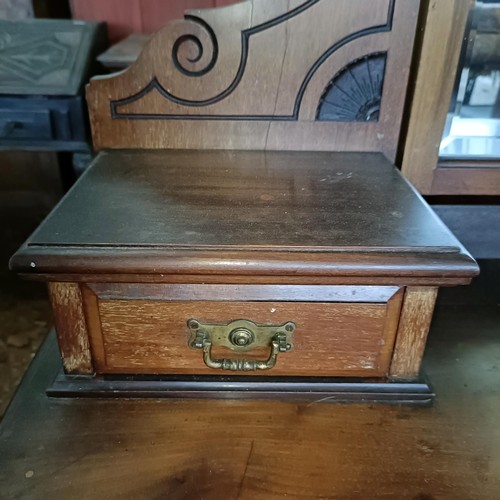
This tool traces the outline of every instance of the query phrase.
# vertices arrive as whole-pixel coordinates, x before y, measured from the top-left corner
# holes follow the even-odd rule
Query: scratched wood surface
[[[448,301],[452,306],[437,311],[430,337],[425,366],[439,396],[433,408],[423,409],[359,405],[299,404],[255,401],[115,400],[47,399],[43,392],[55,375],[57,351],[36,361],[0,427],[0,490],[4,498],[122,499],[217,500],[274,500],[290,498],[305,500],[335,499],[454,500],[495,500],[500,490],[499,370],[500,348],[498,341],[499,311],[491,297],[495,287],[498,302],[498,282],[489,286],[490,305],[455,306],[456,296]]]
[[[83,311],[82,298],[79,285],[74,283],[66,283],[50,282],[48,284],[49,296],[54,314],[54,320],[61,352],[64,362],[64,368],[67,373],[93,373],[93,369],[86,324]]]

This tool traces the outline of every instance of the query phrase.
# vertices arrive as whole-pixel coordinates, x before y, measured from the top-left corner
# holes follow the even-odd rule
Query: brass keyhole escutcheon
[[[255,339],[254,335],[249,329],[243,328],[237,328],[230,332],[229,338],[230,342],[234,345],[240,347],[247,346],[253,343]]]

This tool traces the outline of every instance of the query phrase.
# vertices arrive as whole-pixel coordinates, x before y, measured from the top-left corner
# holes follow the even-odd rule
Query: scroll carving
[[[399,124],[388,125],[384,119],[369,124],[371,128],[360,133],[366,139],[363,146],[346,140],[352,133],[347,122],[360,120],[337,119],[337,124],[329,119],[326,89],[335,90],[338,86],[332,83],[332,75],[340,75],[343,68],[360,69],[351,65],[365,59],[369,65],[379,63],[367,58],[370,54],[392,53],[384,67],[386,85],[399,85],[391,110],[396,109],[396,123],[401,116],[418,6],[416,0],[292,0],[248,0],[225,8],[189,11],[183,20],[175,21],[159,31],[144,50],[137,62],[127,72],[91,81],[88,94],[94,138],[97,147],[157,147],[253,149],[321,149],[394,151]],[[377,144],[380,136],[388,138],[384,145]],[[134,136],[127,141],[117,140],[118,136]],[[301,140],[288,144],[289,138],[300,136]],[[377,113],[383,114],[384,110],[379,101]],[[146,132],[155,137],[143,138]]]

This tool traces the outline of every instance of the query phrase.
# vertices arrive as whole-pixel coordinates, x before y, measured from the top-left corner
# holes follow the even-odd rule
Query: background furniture
[[[421,193],[428,195],[500,195],[500,160],[492,158],[484,160],[462,158],[441,160],[438,155],[449,112],[454,112],[450,105],[454,91],[458,92],[455,78],[460,55],[467,48],[461,44],[469,41],[468,35],[470,26],[467,22],[474,2],[466,0],[444,0],[437,2],[424,2],[427,8],[423,24],[423,35],[418,44],[419,50],[416,55],[416,72],[413,81],[412,97],[410,101],[408,127],[406,136],[401,146],[401,158],[402,172],[417,188]]]
[[[91,148],[88,141],[87,113],[82,93],[84,85],[95,69],[94,60],[96,52],[103,48],[105,38],[102,25],[67,21],[31,20],[20,22],[0,22],[0,149],[11,149],[65,151],[90,153]]]
[[[16,20],[25,19],[33,16],[33,11],[32,0],[4,0],[0,5],[0,19],[4,19]]]
[[[138,57],[151,36],[143,34],[133,34],[113,45],[108,49],[97,57],[98,61],[111,72],[122,70],[130,66]]]

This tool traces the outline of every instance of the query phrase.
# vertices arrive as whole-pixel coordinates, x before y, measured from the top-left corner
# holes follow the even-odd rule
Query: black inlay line
[[[113,115],[113,119],[146,120],[186,120],[205,121],[209,120],[214,121],[291,121],[296,121],[296,117],[292,115],[191,115],[169,114],[130,114],[121,113]]]
[[[225,90],[210,99],[195,101],[178,98],[164,88],[155,77],[144,89],[129,97],[110,102],[112,119],[161,120],[218,120],[241,121],[297,121],[303,96],[308,84],[319,67],[337,50],[356,39],[373,34],[391,31],[393,23],[395,4],[395,0],[390,0],[387,20],[385,24],[363,29],[348,35],[334,44],[322,54],[309,70],[300,87],[295,101],[293,113],[289,115],[216,115],[145,114],[120,113],[118,107],[132,103],[142,98],[154,89],[158,90],[163,97],[177,104],[189,107],[199,107],[214,104],[230,95],[239,84],[244,73],[248,56],[249,36],[275,26],[305,11],[321,0],[310,0],[304,4],[281,16],[241,32],[242,42],[242,51],[239,68],[233,81]],[[204,21],[194,16],[186,16],[205,25]]]
[[[194,42],[199,51],[198,56],[193,59],[188,59],[189,62],[194,63],[198,62],[203,56],[203,46],[199,39],[195,35],[186,34],[179,37],[174,43],[172,50],[172,60],[177,70],[187,76],[194,77],[199,77],[209,72],[215,65],[217,61],[219,51],[217,39],[215,34],[211,27],[203,20],[186,14],[185,19],[194,19],[205,28],[209,35],[212,43],[213,49],[212,57],[206,67],[198,71],[191,71],[184,68],[178,59],[178,51],[182,43],[189,40]]]

